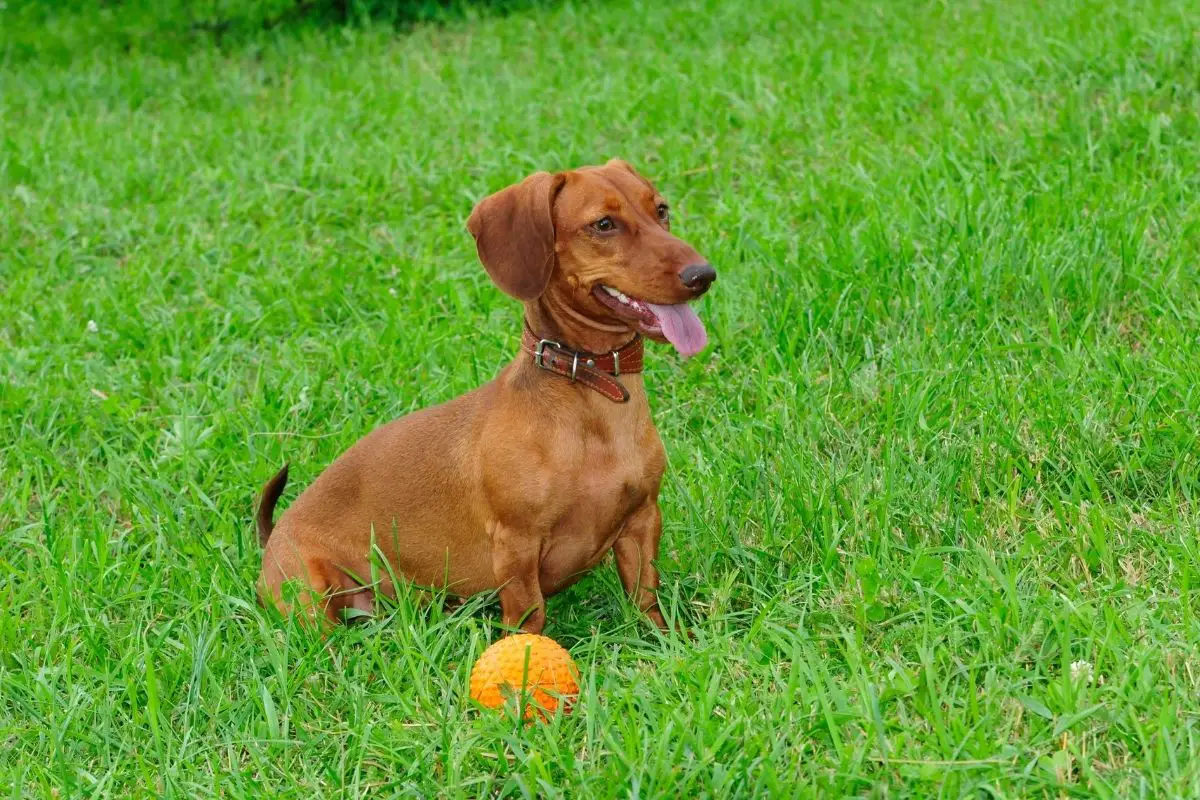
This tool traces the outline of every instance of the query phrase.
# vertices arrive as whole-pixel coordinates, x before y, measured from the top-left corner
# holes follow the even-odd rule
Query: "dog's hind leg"
[[[371,586],[362,584],[344,569],[322,556],[302,556],[284,542],[273,538],[264,554],[263,568],[258,581],[259,602],[273,604],[285,617],[299,612],[306,618],[323,627],[343,621],[349,621],[374,614],[374,592]],[[357,613],[347,619],[346,612],[352,609]]]

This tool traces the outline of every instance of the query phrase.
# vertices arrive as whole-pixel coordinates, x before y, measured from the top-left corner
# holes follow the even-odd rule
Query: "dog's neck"
[[[589,319],[549,292],[536,299],[525,304],[525,321],[533,333],[540,338],[550,339],[568,349],[589,353],[606,353],[619,350],[635,338],[637,333],[622,325],[611,326]]]

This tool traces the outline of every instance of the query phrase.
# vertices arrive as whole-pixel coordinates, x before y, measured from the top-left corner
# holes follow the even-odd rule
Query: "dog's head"
[[[670,233],[670,208],[654,186],[624,161],[612,160],[605,165],[557,173],[539,172],[482,200],[472,212],[467,225],[476,242],[479,258],[496,284],[509,295],[528,303],[552,294],[555,307],[563,307],[600,328],[641,332],[650,338],[671,343],[684,357],[698,353],[708,342],[704,326],[687,303],[705,293],[716,277],[716,271],[692,247]]]

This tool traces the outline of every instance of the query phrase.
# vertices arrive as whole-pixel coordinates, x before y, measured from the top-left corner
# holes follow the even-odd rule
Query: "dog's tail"
[[[281,470],[264,485],[260,502],[257,513],[257,524],[260,546],[265,547],[274,527],[273,515],[276,504],[288,481],[288,466],[286,463]]]

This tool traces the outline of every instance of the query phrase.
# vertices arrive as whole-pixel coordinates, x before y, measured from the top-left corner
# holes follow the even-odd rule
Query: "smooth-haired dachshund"
[[[264,549],[259,596],[287,613],[293,604],[317,620],[337,622],[349,608],[372,614],[375,592],[395,593],[389,576],[372,578],[371,557],[377,548],[397,577],[459,596],[498,590],[505,625],[539,633],[546,622],[544,598],[571,585],[612,551],[621,581],[638,607],[658,626],[666,628],[656,595],[661,516],[657,499],[667,459],[651,416],[642,377],[643,337],[667,343],[689,358],[707,345],[706,329],[688,303],[706,293],[717,273],[694,248],[671,233],[669,206],[653,185],[622,160],[601,166],[533,175],[480,201],[467,220],[481,262],[498,287],[525,305],[521,350],[494,380],[449,402],[404,416],[367,434],[327,468],[273,525],[274,508],[287,480],[287,466],[266,484],[258,514],[259,537]],[[300,590],[285,596],[282,585],[296,579]]]

